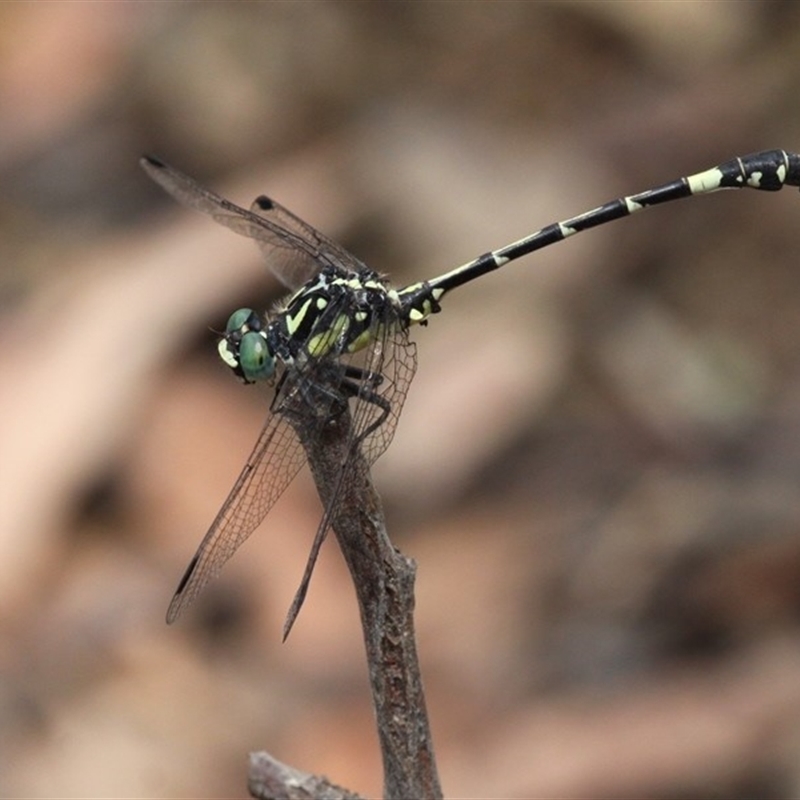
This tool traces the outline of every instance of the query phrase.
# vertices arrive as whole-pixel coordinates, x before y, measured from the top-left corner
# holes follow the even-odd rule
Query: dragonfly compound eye
[[[239,347],[239,366],[244,379],[248,382],[253,382],[271,379],[275,371],[275,359],[269,348],[265,337],[261,332],[247,331],[242,337]]]
[[[238,310],[231,315],[226,326],[225,336],[219,342],[218,351],[221,358],[234,372],[239,377],[247,383],[270,379],[275,371],[275,358],[266,341],[266,332],[261,320],[253,310],[244,308]]]
[[[236,333],[244,334],[248,330],[258,331],[262,329],[261,321],[258,316],[252,309],[246,308],[241,308],[236,311],[230,316],[226,326],[226,336]]]

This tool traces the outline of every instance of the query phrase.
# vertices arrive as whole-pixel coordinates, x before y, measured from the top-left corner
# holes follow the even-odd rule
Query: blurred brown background
[[[800,3],[49,3],[0,5],[0,795],[8,797],[245,797],[246,754],[256,748],[372,796],[382,785],[353,590],[334,543],[327,542],[299,623],[285,646],[279,633],[321,511],[305,474],[179,624],[167,629],[162,618],[179,576],[241,468],[266,414],[269,392],[237,384],[216,358],[214,333],[240,304],[267,309],[281,294],[252,243],[175,206],[136,167],[141,151],[156,154],[242,205],[268,192],[401,284],[437,274],[553,221],[740,154],[772,147],[800,149]],[[418,561],[418,640],[443,785],[449,797],[798,797],[800,782],[800,196],[789,190],[777,194],[731,193],[677,203],[582,235],[461,289],[416,337],[421,361],[394,443],[375,469],[395,542]]]

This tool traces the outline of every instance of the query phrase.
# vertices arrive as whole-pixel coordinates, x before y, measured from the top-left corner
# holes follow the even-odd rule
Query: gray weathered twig
[[[296,426],[323,503],[327,507],[334,492],[342,491],[333,529],[352,576],[359,605],[368,663],[368,667],[384,769],[384,797],[393,800],[442,798],[432,744],[417,656],[413,621],[415,562],[402,555],[391,543],[386,532],[380,500],[372,484],[368,465],[359,452],[352,453],[351,416],[346,412],[333,416],[321,429],[315,428],[312,435],[302,424]],[[342,465],[349,460],[356,478],[341,482]]]
[[[282,763],[268,754],[262,753],[251,753],[248,786],[252,796],[261,800],[363,800],[360,796],[332,783],[326,778],[307,773]]]

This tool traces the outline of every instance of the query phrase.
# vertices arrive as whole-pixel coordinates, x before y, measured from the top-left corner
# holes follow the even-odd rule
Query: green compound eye
[[[227,323],[225,337],[219,342],[218,349],[221,358],[238,376],[248,383],[269,380],[275,372],[275,359],[269,348],[261,319],[252,309],[244,308],[236,311],[231,315]]]
[[[226,336],[235,332],[245,332],[240,330],[246,327],[253,330],[259,330],[261,326],[257,316],[252,309],[242,308],[236,311],[230,316],[226,326]]]
[[[270,379],[275,371],[275,359],[269,349],[264,336],[257,332],[250,331],[243,334],[239,348],[239,366],[246,381],[251,382]]]

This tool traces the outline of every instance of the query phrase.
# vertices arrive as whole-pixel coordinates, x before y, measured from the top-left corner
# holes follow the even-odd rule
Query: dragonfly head
[[[225,334],[218,344],[218,349],[220,356],[227,366],[231,368],[237,376],[246,383],[269,380],[273,377],[275,370],[275,357],[268,344],[266,326],[252,309],[239,309],[231,315],[228,321]]]

